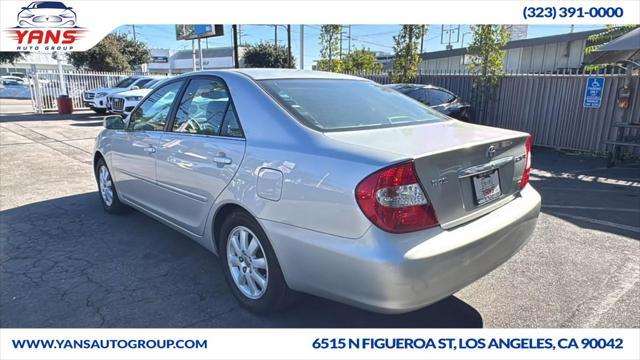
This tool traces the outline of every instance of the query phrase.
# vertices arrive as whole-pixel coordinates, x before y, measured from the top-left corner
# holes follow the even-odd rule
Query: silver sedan
[[[260,69],[241,69],[190,73],[170,79],[147,95],[127,118],[105,117],[105,129],[97,136],[94,162],[100,197],[106,212],[117,213],[132,207],[181,232],[220,256],[224,274],[237,301],[254,312],[267,312],[285,308],[300,291],[384,313],[400,313],[415,310],[442,299],[488,273],[515,254],[531,238],[540,210],[540,196],[528,183],[531,160],[531,137],[525,133],[464,123],[445,116],[396,91],[361,78],[324,72]]]

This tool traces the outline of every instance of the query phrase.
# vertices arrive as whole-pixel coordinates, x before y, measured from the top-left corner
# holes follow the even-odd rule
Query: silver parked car
[[[235,297],[250,310],[264,312],[285,308],[297,292],[310,293],[379,312],[400,313],[420,308],[446,297],[488,273],[515,254],[530,239],[539,215],[541,197],[528,183],[531,160],[531,138],[525,133],[470,124],[451,119],[396,91],[361,78],[331,73],[291,70],[241,69],[189,73],[168,80],[145,97],[127,119],[111,116],[105,118],[105,129],[97,137],[94,163],[101,201],[107,212],[116,213],[130,205],[181,232],[220,256],[224,274]]]

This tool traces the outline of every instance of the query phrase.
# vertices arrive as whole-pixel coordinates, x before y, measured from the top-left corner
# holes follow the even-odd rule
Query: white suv
[[[150,81],[138,89],[125,91],[113,94],[107,96],[107,103],[110,113],[128,116],[135,107],[147,94],[151,92],[153,88],[163,80],[163,78],[158,78]]]
[[[84,105],[99,114],[103,114],[110,111],[110,105],[107,100],[108,95],[125,91],[138,89],[143,87],[147,83],[154,79],[153,77],[145,76],[132,76],[124,79],[117,83],[114,87],[108,88],[98,88],[90,90],[84,92],[83,97]]]

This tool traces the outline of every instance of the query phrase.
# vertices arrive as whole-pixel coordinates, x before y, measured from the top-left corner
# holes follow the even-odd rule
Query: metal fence
[[[500,79],[495,95],[477,115],[475,122],[488,125],[530,132],[533,136],[535,145],[566,149],[603,153],[609,150],[606,141],[612,139],[613,123],[622,121],[623,113],[616,105],[617,95],[625,80],[625,74],[609,74],[587,73],[585,74],[508,74]],[[30,75],[32,99],[35,111],[40,112],[57,109],[56,102],[57,97],[62,94],[62,84],[72,99],[74,108],[79,109],[84,107],[82,96],[84,91],[100,87],[111,87],[124,77],[134,75],[130,73],[76,72],[62,72],[62,80],[58,71],[40,71],[33,68]],[[475,91],[473,85],[475,75],[467,73],[449,73],[436,72],[419,74],[416,83],[437,85],[447,89],[473,104],[476,109],[481,108],[482,101]],[[583,108],[583,99],[588,78],[593,76],[600,76],[605,78],[602,100],[600,108]],[[640,122],[640,76],[632,76],[633,89],[636,89],[630,107],[624,114],[629,122]],[[390,83],[390,76],[384,72],[373,74],[354,74],[384,84]],[[640,134],[636,129],[626,129],[624,136],[637,138]]]
[[[610,150],[605,141],[612,139],[612,123],[622,121],[623,111],[615,105],[619,89],[623,86],[625,79],[624,74],[609,74],[588,73],[584,74],[508,74],[500,80],[495,94],[484,111],[476,115],[475,122],[493,126],[529,132],[533,135],[534,145],[600,153]],[[476,109],[480,108],[480,99],[474,92],[473,82],[475,76],[467,73],[424,73],[417,76],[416,83],[436,85],[448,89],[474,105]],[[583,108],[583,100],[588,77],[604,77],[605,81],[600,108]],[[632,82],[635,92],[631,101],[631,107],[625,111],[626,121],[640,123],[640,76],[632,76]],[[389,74],[358,74],[382,84],[390,83]],[[625,137],[631,138],[640,136],[638,130],[626,129]]]
[[[57,71],[32,69],[30,74],[31,82],[31,92],[34,108],[37,112],[41,113],[45,111],[57,110],[57,106],[56,99],[63,94],[63,89],[65,89],[67,94],[72,100],[74,109],[81,109],[85,108],[82,97],[85,91],[97,88],[107,88],[112,87],[125,77],[133,75],[133,73],[92,72],[74,71],[64,71],[61,73]]]

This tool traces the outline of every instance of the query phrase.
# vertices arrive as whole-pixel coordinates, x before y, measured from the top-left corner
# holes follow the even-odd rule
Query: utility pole
[[[303,70],[304,70],[304,25],[300,25],[300,69]]]
[[[235,68],[239,68],[240,66],[239,61],[238,46],[238,42],[237,25],[232,25],[233,41],[234,66]]]
[[[343,51],[343,30],[341,25],[340,28],[340,45],[339,58],[342,59]]]
[[[351,25],[349,25],[348,28],[348,54],[350,54],[351,50]]]
[[[136,33],[135,24],[132,24],[133,40],[136,41]]]
[[[196,40],[192,39],[192,65],[193,71],[197,71],[196,62],[196,56],[195,45],[195,41]]]
[[[287,44],[288,54],[288,67],[291,68],[293,64],[292,59],[291,39],[291,26],[289,23],[287,26]]]
[[[424,45],[424,41],[425,29],[426,31],[425,25],[422,25],[421,30],[422,30],[421,35],[421,36],[420,55],[422,56]]]
[[[201,71],[204,70],[203,55],[203,53],[201,44],[201,40],[202,39],[198,38],[198,49],[199,53],[200,69]]]
[[[278,34],[278,25],[274,25],[274,43],[277,50],[278,44],[278,38],[277,40]]]

